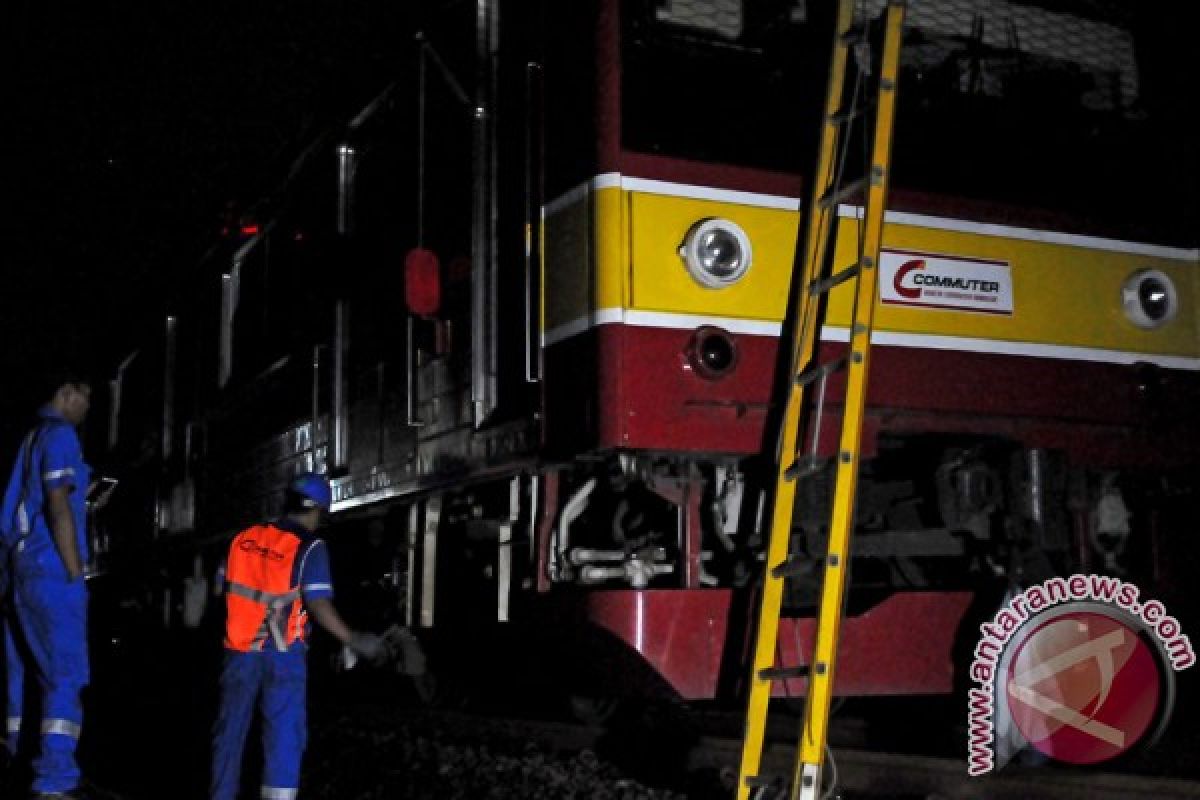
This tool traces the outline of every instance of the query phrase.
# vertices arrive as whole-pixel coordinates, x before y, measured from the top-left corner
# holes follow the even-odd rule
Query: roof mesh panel
[[[974,52],[972,90],[990,94],[1001,94],[1005,74],[1018,66],[1014,63],[1022,57],[1068,65],[1091,78],[1095,88],[1083,97],[1084,104],[1092,108],[1129,107],[1138,97],[1138,81],[1133,38],[1129,32],[1112,23],[1006,0],[909,0],[906,26],[923,35],[916,43],[910,43],[904,54],[905,64],[922,68],[942,63],[957,50]],[[664,0],[656,10],[659,21],[694,29],[729,40],[739,40],[745,29],[744,4],[754,0]],[[860,12],[873,19],[882,14],[888,0],[859,0]],[[796,0],[791,19],[805,19],[806,0]]]

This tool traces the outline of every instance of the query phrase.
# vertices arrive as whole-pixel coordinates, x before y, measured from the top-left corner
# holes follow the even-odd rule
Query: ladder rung
[[[815,572],[816,564],[812,559],[804,558],[790,557],[772,569],[771,573],[773,577],[777,578],[794,577],[800,575],[811,574]]]
[[[847,358],[843,356],[811,368],[798,375],[796,379],[796,384],[802,387],[806,387],[818,379],[827,376],[844,368],[847,363]]]
[[[860,193],[867,186],[870,179],[869,176],[864,176],[842,186],[831,189],[821,196],[817,203],[822,209],[827,209],[841,202],[842,200]]]
[[[771,667],[758,671],[759,679],[765,681],[784,680],[808,677],[810,673],[810,667],[807,665],[797,665],[793,666]]]
[[[864,101],[850,108],[842,108],[830,115],[829,122],[836,124],[842,124],[849,120],[864,116],[875,106],[874,101]]]
[[[782,786],[782,781],[779,776],[755,775],[755,776],[745,776],[745,785],[749,788],[753,789],[772,788]]]
[[[830,459],[810,456],[805,456],[794,463],[785,470],[784,477],[789,480],[795,480],[801,478],[808,477],[821,471],[830,463]]]
[[[819,281],[815,281],[810,285],[809,290],[810,296],[816,296],[860,274],[861,272],[861,265],[857,262],[850,265],[836,273]]]
[[[850,27],[840,35],[839,39],[841,43],[848,45],[856,44],[865,40],[867,32],[867,29],[862,24],[857,24]]]

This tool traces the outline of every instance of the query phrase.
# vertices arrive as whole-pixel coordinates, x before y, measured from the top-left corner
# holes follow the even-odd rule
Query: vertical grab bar
[[[335,306],[335,323],[332,368],[332,402],[331,459],[331,469],[340,469],[346,467],[348,456],[348,423],[346,381],[346,365],[348,342],[348,322],[349,308],[345,300],[338,300]]]
[[[525,383],[537,383],[540,379],[539,339],[541,318],[540,309],[543,223],[542,210],[544,196],[542,86],[542,66],[535,62],[527,62],[526,68],[525,100],[526,104],[525,127],[525,311]]]
[[[471,297],[471,396],[474,426],[479,430],[499,406],[499,321],[497,230],[498,207],[497,188],[498,150],[496,140],[496,122],[492,105],[498,94],[499,28],[499,3],[495,0],[476,0],[476,73],[472,163],[473,190],[471,255],[472,261]]]
[[[163,376],[163,402],[160,441],[160,456],[164,467],[173,454],[173,443],[175,427],[175,398],[178,318],[173,315],[167,315],[165,326]]]
[[[418,59],[417,164],[416,231],[417,247],[424,247],[424,209],[426,168],[425,159],[426,99],[426,72],[428,49],[423,33],[418,33]],[[406,422],[409,427],[420,427],[424,423],[417,417],[416,406],[416,372],[415,319],[413,314],[409,311],[406,322],[406,390]]]
[[[310,449],[311,461],[308,468],[312,471],[319,471],[317,442],[318,436],[320,387],[321,345],[314,345],[312,355],[311,411]]]
[[[415,345],[415,317],[410,313],[407,318],[406,388],[407,418],[407,424],[411,427],[420,427],[425,424],[417,415],[416,389],[417,349]]]

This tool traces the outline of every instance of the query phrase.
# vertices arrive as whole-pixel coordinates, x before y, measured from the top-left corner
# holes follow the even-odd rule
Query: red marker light
[[[434,317],[440,309],[442,297],[442,283],[439,259],[433,251],[422,248],[414,248],[407,253],[405,260],[405,296],[406,304],[410,312],[428,319]]]

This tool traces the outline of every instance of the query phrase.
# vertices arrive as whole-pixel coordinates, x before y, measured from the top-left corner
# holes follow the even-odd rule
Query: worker
[[[88,683],[87,599],[83,568],[87,561],[86,500],[91,470],[84,461],[76,427],[84,421],[90,405],[90,384],[75,371],[63,370],[50,377],[47,403],[39,410],[37,423],[22,441],[0,508],[0,549],[9,571],[5,636],[7,707],[5,730],[10,751],[14,754],[23,728],[34,725],[41,736],[39,750],[34,760],[32,789],[34,798],[77,798],[82,775],[75,756],[83,721],[80,691]],[[40,718],[24,705],[27,678],[41,690]]]
[[[261,796],[265,800],[290,800],[297,796],[301,762],[306,742],[306,651],[310,617],[345,646],[369,661],[379,661],[386,649],[378,636],[351,631],[334,607],[328,555],[323,540],[315,536],[322,512],[331,506],[331,488],[325,477],[307,472],[294,478],[286,491],[284,516],[276,522],[256,525],[239,533],[231,542],[225,566],[219,575],[226,599],[225,661],[220,680],[221,699],[214,730],[211,800],[234,800],[238,793],[243,747],[256,703],[261,708],[264,761]]]

